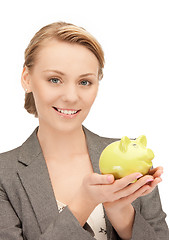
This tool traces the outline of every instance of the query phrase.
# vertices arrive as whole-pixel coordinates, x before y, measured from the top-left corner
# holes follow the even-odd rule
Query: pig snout
[[[151,149],[147,149],[147,154],[148,160],[152,160],[154,158],[154,154],[152,150]]]

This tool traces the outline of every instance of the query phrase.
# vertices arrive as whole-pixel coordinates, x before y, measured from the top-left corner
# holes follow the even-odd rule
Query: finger
[[[159,169],[157,169],[152,175],[152,172],[149,172],[149,175],[154,177],[154,179],[159,177],[163,174],[163,170]]]
[[[157,185],[157,184],[161,182],[162,180],[161,178],[157,178],[153,180],[154,179],[150,176],[147,176],[143,177],[136,182],[130,185],[123,190],[122,190],[117,193],[116,194],[116,198],[117,200],[120,199],[121,203],[126,204],[132,203],[135,200],[139,197],[142,196],[144,196],[152,192]],[[117,195],[118,193],[118,197]]]
[[[114,176],[110,174],[108,175],[103,175],[96,173],[92,173],[94,174],[90,174],[86,176],[84,180],[86,184],[93,185],[99,185],[110,184],[114,182]]]
[[[154,176],[154,173],[156,178],[157,176],[162,174],[163,172],[163,168],[164,167],[160,166],[153,169],[150,169],[149,172],[149,174]]]
[[[161,178],[157,178],[153,180],[153,178],[149,178],[148,176],[145,177],[143,177],[145,178],[140,180],[140,184],[144,184],[143,185],[130,195],[125,197],[130,203],[138,198],[138,197],[143,196],[144,196],[150,193],[154,190],[158,183],[159,183],[163,180]]]
[[[161,177],[158,177],[156,178],[152,181],[145,183],[148,185],[152,188],[152,189],[156,187],[158,183],[159,184],[162,180]]]
[[[136,191],[131,194],[124,197],[120,199],[122,205],[123,204],[125,205],[130,204],[134,201],[141,196],[143,196],[143,194],[147,191],[149,191],[150,187],[149,185],[145,185],[143,186]]]
[[[149,184],[147,184],[151,187],[146,191],[144,192],[142,196],[144,196],[152,192],[159,183],[163,181],[162,180],[159,176],[159,178],[154,179],[154,181],[153,181]]]
[[[143,196],[144,193],[150,190],[150,186],[148,185],[143,185],[142,187],[138,189],[138,190],[128,197],[130,202],[132,203],[134,201],[141,196]]]
[[[163,170],[159,169],[153,174],[154,179],[155,178],[159,177],[163,174]]]
[[[145,176],[136,181],[136,182],[129,185],[117,192],[116,193],[116,198],[120,198],[118,199],[131,195],[137,191],[146,184],[149,183],[155,179],[151,176],[147,176],[149,175]]]
[[[149,175],[146,175],[144,176],[138,180],[136,184],[135,183],[135,187],[139,187],[137,188],[141,187],[146,184],[150,185],[154,180],[153,176]]]
[[[114,185],[115,191],[119,191],[123,189],[129,185],[130,184],[134,182],[138,179],[143,176],[141,173],[137,172],[135,173],[133,173],[124,177],[120,179],[115,181]]]

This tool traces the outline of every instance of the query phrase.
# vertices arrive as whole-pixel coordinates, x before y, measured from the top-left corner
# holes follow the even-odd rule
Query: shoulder
[[[3,189],[6,185],[12,185],[13,179],[16,179],[17,174],[18,162],[18,156],[20,149],[20,147],[18,147],[14,149],[0,154],[0,188],[3,187]]]
[[[10,168],[16,164],[18,157],[19,151],[21,147],[22,146],[20,146],[16,148],[6,152],[0,153],[0,169],[10,167]]]
[[[89,142],[94,142],[96,146],[97,145],[103,145],[101,146],[105,147],[113,142],[118,141],[121,139],[119,138],[113,138],[102,136],[91,131],[85,127],[83,125],[83,129],[85,133],[86,137]]]
[[[34,155],[34,148],[36,148],[36,144],[35,143],[37,142],[36,137],[36,133],[37,129],[34,130],[34,131],[24,143],[16,148],[6,152],[0,153],[0,178],[5,178],[5,177],[8,173],[12,179],[12,174],[16,173],[18,168],[18,164],[20,164],[20,162],[23,162],[23,164],[27,164],[25,162],[27,158],[27,162],[28,160],[27,155],[29,154],[31,155],[29,159],[30,162],[32,158],[33,153]]]

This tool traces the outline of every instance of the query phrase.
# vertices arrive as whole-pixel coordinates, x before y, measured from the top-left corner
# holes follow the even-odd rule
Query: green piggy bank
[[[135,140],[131,140],[127,137],[126,136],[124,137],[119,141],[114,142],[110,144],[105,148],[101,154],[99,161],[99,167],[102,174],[113,174],[115,178],[115,179],[119,179],[125,176],[135,172],[139,172],[144,175],[146,175],[152,166],[152,159],[154,158],[154,154],[152,150],[147,148],[146,149],[147,141],[146,136],[142,135]]]

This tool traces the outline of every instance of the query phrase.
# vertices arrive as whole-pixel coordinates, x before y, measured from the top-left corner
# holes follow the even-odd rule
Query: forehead
[[[71,70],[76,70],[79,68],[89,71],[98,71],[99,65],[98,59],[96,57],[91,51],[84,46],[81,45],[76,43],[69,43],[61,41],[55,40],[51,40],[44,42],[39,49],[36,60],[35,66],[37,65],[38,67],[45,68],[54,68],[56,67],[60,69],[60,70],[64,70],[66,68],[74,68]]]

